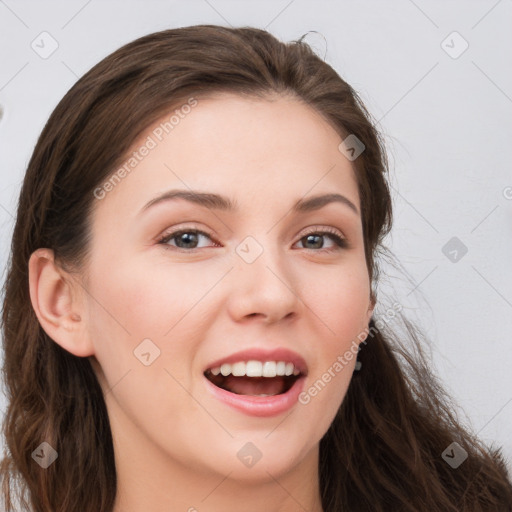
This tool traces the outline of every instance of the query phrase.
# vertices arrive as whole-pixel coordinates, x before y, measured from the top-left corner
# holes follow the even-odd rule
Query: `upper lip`
[[[220,366],[225,363],[232,364],[237,362],[254,360],[263,362],[268,361],[278,361],[290,362],[294,364],[295,368],[299,370],[301,375],[307,375],[307,364],[303,357],[295,352],[285,348],[278,348],[270,350],[267,350],[259,348],[254,348],[237,352],[225,357],[216,360],[208,364],[204,371]]]

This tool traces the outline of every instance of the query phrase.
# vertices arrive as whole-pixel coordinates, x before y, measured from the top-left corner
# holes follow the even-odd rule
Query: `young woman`
[[[4,380],[9,402],[3,426],[7,453],[1,465],[4,510],[48,512],[291,511],[511,511],[512,487],[500,451],[488,449],[454,419],[449,401],[421,354],[420,337],[405,320],[404,340],[391,334],[389,318],[399,318],[399,299],[384,316],[374,315],[378,283],[377,254],[391,225],[392,212],[383,144],[356,92],[302,42],[283,44],[264,30],[197,26],[153,33],[120,48],[84,75],[62,99],[43,130],[28,167],[21,192],[6,283],[3,314]]]

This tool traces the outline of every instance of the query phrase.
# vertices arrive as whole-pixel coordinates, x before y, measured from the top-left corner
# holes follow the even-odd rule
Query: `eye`
[[[212,240],[208,234],[202,231],[194,229],[183,229],[166,234],[157,242],[167,248],[174,247],[181,249],[193,249],[207,247],[210,245],[200,245],[201,239],[205,239]]]
[[[165,234],[158,240],[158,244],[162,245],[165,249],[191,250],[209,247],[219,246],[208,233],[197,229],[190,229],[181,229]],[[338,250],[349,247],[346,239],[339,235],[337,231],[327,229],[319,230],[318,229],[305,234],[297,243],[303,244],[301,248],[313,250],[319,252],[329,252]],[[208,244],[208,240],[213,243]],[[326,246],[326,240],[328,241]]]
[[[348,242],[335,231],[323,229],[325,230],[313,231],[308,233],[297,242],[302,244],[303,249],[321,250],[328,252],[343,249],[348,247]],[[330,246],[326,247],[325,242],[326,239],[330,239]]]

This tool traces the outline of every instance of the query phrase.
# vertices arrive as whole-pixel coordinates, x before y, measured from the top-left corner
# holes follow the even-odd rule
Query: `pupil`
[[[182,247],[190,248],[190,246],[195,246],[197,243],[197,235],[194,233],[182,233],[178,238],[178,244],[181,248]],[[180,245],[180,244],[184,244],[185,245]]]
[[[323,244],[323,240],[321,235],[309,235],[305,238],[307,239],[307,243],[309,243],[313,244],[315,248],[322,248]]]

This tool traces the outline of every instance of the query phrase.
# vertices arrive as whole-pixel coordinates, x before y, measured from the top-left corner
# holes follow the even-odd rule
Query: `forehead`
[[[127,205],[125,198],[130,197],[129,203],[139,207],[153,196],[171,188],[191,188],[226,194],[236,198],[238,203],[243,203],[243,198],[259,195],[262,205],[269,205],[268,199],[283,200],[288,194],[296,200],[309,192],[324,192],[336,187],[358,204],[357,182],[352,164],[337,150],[342,138],[319,112],[294,97],[276,95],[266,98],[249,97],[225,93],[207,96],[196,96],[192,107],[182,108],[178,106],[163,115],[136,140],[124,160],[126,171],[99,206],[117,211]]]
[[[202,154],[216,154],[217,159],[226,158],[230,155],[250,161],[255,157],[261,162],[282,157],[296,160],[308,153],[311,158],[317,157],[327,149],[329,153],[337,153],[339,135],[320,113],[295,97],[274,95],[265,98],[249,97],[225,93],[218,93],[197,99],[197,106],[187,115],[170,132],[162,135],[172,144],[173,135],[186,139],[189,146],[201,147],[204,153],[189,154],[189,158],[201,158]],[[146,132],[152,133],[162,128],[169,117],[167,113]],[[220,153],[221,148],[229,151]]]

